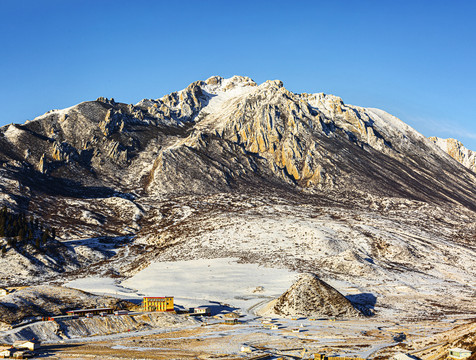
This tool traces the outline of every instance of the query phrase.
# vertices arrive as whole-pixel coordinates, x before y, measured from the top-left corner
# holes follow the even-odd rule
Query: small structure
[[[273,330],[278,330],[279,328],[277,324],[274,324],[270,326],[270,329]]]
[[[66,312],[68,315],[73,316],[86,316],[91,313],[91,316],[95,315],[99,315],[101,312],[105,312],[109,314],[113,314],[114,310],[113,308],[98,308],[94,309],[87,309],[71,310]]]
[[[8,358],[14,353],[15,349],[9,346],[3,346],[1,347],[0,348],[0,358]]]
[[[253,351],[251,347],[248,345],[242,345],[240,349],[241,352],[247,353],[251,353]]]
[[[0,288],[0,296],[6,296],[9,292],[6,288]]]
[[[143,311],[149,311],[154,312],[152,311],[163,312],[174,311],[174,298],[169,296],[165,296],[167,297],[144,297],[143,300],[142,305]]]
[[[465,349],[459,348],[453,348],[448,350],[449,352],[448,357],[452,359],[465,359],[470,357],[472,353],[471,351]]]
[[[33,357],[33,353],[29,351],[25,351],[21,350],[22,351],[16,351],[14,352],[12,357],[15,359],[24,359]]]
[[[16,341],[13,343],[13,347],[17,349],[24,349],[33,351],[39,348],[40,347],[40,343],[39,342],[35,340],[31,340],[27,341],[19,340],[20,341]]]
[[[207,316],[211,315],[210,309],[207,307],[197,307],[193,309],[193,315],[203,315]]]
[[[239,323],[238,319],[234,319],[234,318],[232,319],[225,319],[225,322],[223,322],[227,325],[235,325]]]
[[[76,315],[62,315],[58,316],[52,316],[45,319],[45,320],[52,321],[62,321],[67,320],[76,319],[79,317]]]
[[[314,359],[319,360],[365,360],[365,359],[358,357],[351,357],[335,355],[329,355],[316,353],[315,355],[314,353]]]
[[[228,312],[230,313],[226,313],[225,312],[224,317],[229,318],[234,318],[236,319],[240,317],[240,315],[234,312]]]

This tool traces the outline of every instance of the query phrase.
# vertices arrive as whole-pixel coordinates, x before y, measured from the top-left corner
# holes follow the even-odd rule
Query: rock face
[[[428,138],[432,141],[444,151],[450,155],[454,159],[466,167],[476,173],[476,152],[475,152],[464,147],[464,145],[459,141],[451,138],[445,139],[435,137]]]
[[[22,125],[11,125],[0,128],[0,161],[8,171],[8,176],[33,189],[82,198],[109,196],[113,194],[132,193],[144,196],[171,196],[193,194],[205,194],[255,188],[286,188],[313,193],[325,190],[368,193],[378,196],[394,196],[434,202],[448,201],[474,207],[474,191],[466,186],[476,184],[476,175],[463,169],[435,149],[435,144],[394,117],[380,110],[347,105],[339,97],[323,94],[295,94],[286,89],[281,81],[276,80],[257,85],[252,79],[237,76],[227,79],[215,76],[205,81],[194,82],[185,89],[154,100],[146,98],[135,105],[121,103],[104,98],[82,103],[64,110],[54,110]],[[33,177],[40,177],[45,181],[38,181]]]
[[[273,307],[273,311],[280,316],[331,317],[353,317],[360,316],[360,312],[353,307],[352,303],[334,288],[321,280],[314,274],[309,273],[302,275],[300,279],[294,284],[281,296],[277,300]]]
[[[259,85],[249,78],[237,76],[226,79],[215,76],[205,81],[196,81],[184,89],[156,99],[145,99],[134,105],[117,102],[113,99],[101,98],[61,110],[53,110],[21,125],[9,125],[0,128],[0,202],[13,209],[48,218],[60,236],[133,235],[147,224],[153,225],[159,199],[172,199],[181,196],[205,196],[223,193],[281,193],[320,197],[330,194],[339,202],[344,198],[399,198],[434,204],[455,204],[475,210],[476,174],[462,166],[441,151],[434,143],[391,115],[381,110],[348,105],[340,97],[324,94],[296,94],[286,89],[280,80],[267,81]]]

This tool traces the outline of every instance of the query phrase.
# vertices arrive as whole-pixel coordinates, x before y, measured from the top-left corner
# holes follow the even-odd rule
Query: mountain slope
[[[236,76],[226,80],[215,76],[158,99],[145,99],[134,105],[103,98],[79,104],[65,110],[54,110],[22,125],[13,124],[0,128],[0,201],[9,207],[43,219],[56,228],[59,239],[69,240],[68,250],[84,256],[83,271],[68,272],[63,278],[90,275],[129,276],[154,261],[218,257],[228,257],[272,267],[281,267],[300,272],[312,272],[335,287],[342,286],[358,293],[376,293],[381,308],[424,313],[432,300],[440,303],[432,311],[457,311],[452,307],[455,302],[463,312],[474,308],[464,300],[474,292],[475,220],[476,174],[450,157],[434,143],[398,119],[381,110],[348,105],[336,96],[323,94],[296,94],[289,91],[277,80],[258,85],[248,78]],[[41,282],[41,275],[28,277],[29,282]],[[5,270],[2,278],[7,279],[13,275]],[[459,295],[449,300],[448,295],[454,291]],[[99,236],[107,236],[101,244],[96,241]],[[402,296],[412,303],[399,303]],[[5,257],[2,263],[16,260]]]
[[[397,119],[380,110],[345,105],[339,97],[322,94],[294,94],[285,89],[280,81],[268,81],[258,86],[250,78],[236,77],[229,79],[213,77],[204,82],[200,81],[181,91],[156,100],[143,100],[135,106],[117,103],[107,99],[83,103],[68,109],[51,112],[23,125],[9,125],[0,130],[0,159],[19,183],[35,190],[60,195],[91,198],[118,195],[131,198],[129,193],[170,195],[224,191],[250,186],[284,186],[300,190],[313,191],[327,189],[364,192],[382,196],[399,196],[428,201],[450,201],[472,206],[476,175],[463,169],[436,151],[433,143]]]

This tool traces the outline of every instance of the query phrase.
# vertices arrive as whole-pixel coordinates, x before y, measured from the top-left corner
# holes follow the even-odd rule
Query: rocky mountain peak
[[[265,87],[275,87],[280,88],[284,87],[283,82],[280,80],[267,80],[260,86]]]
[[[250,77],[236,76],[226,79],[219,76],[213,76],[209,78],[205,81],[205,84],[208,85],[208,90],[215,91],[227,91],[237,87],[248,86],[258,86]]]
[[[432,141],[444,151],[450,155],[454,159],[466,167],[476,173],[476,152],[468,149],[459,141],[451,138],[445,139],[437,137],[430,137],[429,139]]]

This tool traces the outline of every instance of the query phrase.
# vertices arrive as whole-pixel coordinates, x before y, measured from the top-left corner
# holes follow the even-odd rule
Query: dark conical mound
[[[316,275],[308,273],[302,275],[299,280],[295,283],[282,295],[277,300],[272,311],[281,316],[307,316],[318,317],[322,316],[339,317],[353,317],[360,316],[360,312],[354,308],[351,302],[335,289],[328,284],[319,279]]]

